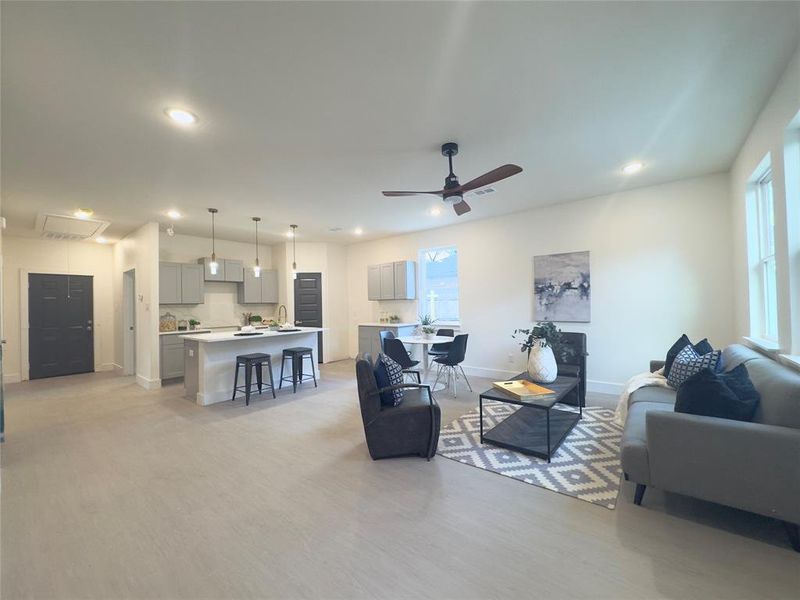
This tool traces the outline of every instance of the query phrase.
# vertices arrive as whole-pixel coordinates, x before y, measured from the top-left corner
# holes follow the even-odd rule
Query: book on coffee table
[[[554,391],[523,379],[516,380],[493,382],[493,387],[504,391],[519,399],[528,399],[536,397],[542,398],[555,395]]]

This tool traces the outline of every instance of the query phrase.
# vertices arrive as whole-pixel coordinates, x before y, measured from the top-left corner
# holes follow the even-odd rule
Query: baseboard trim
[[[624,388],[624,384],[593,380],[587,380],[587,391],[591,392],[609,394],[617,395],[621,394]]]
[[[21,383],[21,375],[18,373],[7,373],[3,375],[3,384]]]
[[[508,379],[520,373],[520,370],[510,371],[512,370],[495,369],[472,366],[463,365],[463,369],[468,376],[473,376],[494,379],[499,381]]]
[[[116,363],[111,363],[112,370],[118,375],[124,375],[124,370],[123,366]]]
[[[95,367],[95,371],[98,372],[113,371],[116,367],[115,363],[102,363],[104,364],[96,365]]]
[[[149,391],[152,390],[159,389],[161,386],[161,379],[148,379],[142,376],[137,374],[136,377],[136,383],[141,387]]]

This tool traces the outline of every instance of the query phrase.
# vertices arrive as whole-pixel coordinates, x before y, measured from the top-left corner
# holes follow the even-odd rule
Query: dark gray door
[[[322,327],[321,273],[298,273],[294,283],[295,324],[306,327]],[[322,339],[322,334],[320,331],[318,338],[317,358],[319,363],[323,362]]]
[[[93,340],[93,278],[88,276],[29,274],[29,355],[30,379],[34,379],[94,371]]]

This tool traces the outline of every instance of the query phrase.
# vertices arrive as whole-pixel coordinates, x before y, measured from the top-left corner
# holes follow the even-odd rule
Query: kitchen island
[[[282,353],[285,348],[303,346],[313,348],[316,363],[318,334],[325,329],[310,327],[298,327],[293,331],[258,330],[255,335],[236,335],[241,332],[219,332],[192,334],[184,336],[184,385],[185,397],[202,406],[230,400],[232,395],[237,355],[259,352],[271,355],[273,374],[276,390],[279,384]],[[265,382],[269,381],[268,373],[264,372]],[[287,373],[292,372],[287,363]],[[240,375],[240,383],[245,380]]]

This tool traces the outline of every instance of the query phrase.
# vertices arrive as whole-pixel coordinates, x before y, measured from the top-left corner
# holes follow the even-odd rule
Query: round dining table
[[[428,350],[430,345],[436,344],[449,343],[453,341],[455,337],[443,336],[432,336],[428,337],[417,335],[412,336],[402,336],[397,338],[405,345],[414,346],[421,346],[422,350],[422,364],[424,375],[427,376],[430,369],[430,364]]]

